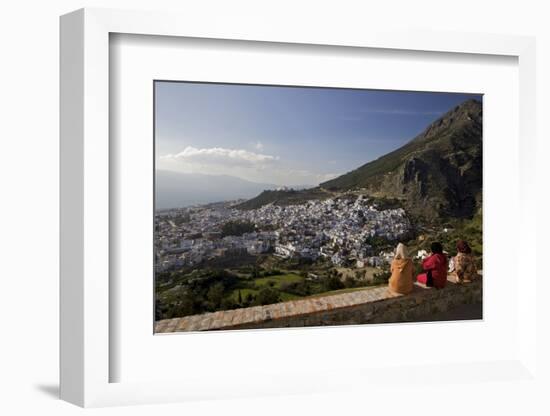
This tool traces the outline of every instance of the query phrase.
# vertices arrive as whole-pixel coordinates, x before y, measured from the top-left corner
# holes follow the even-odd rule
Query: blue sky
[[[235,176],[254,182],[282,185],[314,185],[349,171],[403,145],[418,134],[430,123],[458,104],[470,98],[481,100],[481,95],[469,94],[412,92],[220,84],[169,82],[155,82],[156,103],[155,114],[157,168],[189,173],[220,174]]]

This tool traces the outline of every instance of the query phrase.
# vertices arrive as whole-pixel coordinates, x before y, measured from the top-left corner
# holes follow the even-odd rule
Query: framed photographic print
[[[279,26],[246,20],[204,26],[190,16],[88,9],[61,17],[61,397],[82,407],[349,390],[383,391],[398,378],[405,389],[461,381],[471,383],[532,380],[536,364],[536,304],[532,290],[516,284],[518,270],[536,276],[535,266],[526,260],[537,220],[526,214],[533,191],[528,180],[533,168],[534,40],[515,36],[387,31],[374,28],[357,33]],[[415,343],[416,354],[402,354],[402,346]],[[502,238],[502,223],[519,217]],[[517,255],[509,257],[509,241],[515,241]]]
[[[475,94],[386,91],[355,89],[154,81],[155,114],[155,332],[294,327],[482,318],[481,274],[482,264],[482,95]]]

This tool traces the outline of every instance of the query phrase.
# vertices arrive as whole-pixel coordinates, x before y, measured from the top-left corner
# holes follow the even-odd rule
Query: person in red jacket
[[[447,280],[447,271],[448,265],[446,256],[443,252],[443,248],[440,242],[435,242],[431,244],[431,255],[424,259],[422,263],[422,267],[425,272],[417,276],[417,281],[428,286],[432,286],[440,289],[441,288],[445,287]]]

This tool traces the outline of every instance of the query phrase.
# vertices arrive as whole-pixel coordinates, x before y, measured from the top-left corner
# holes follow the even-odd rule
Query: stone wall
[[[356,324],[408,322],[450,310],[458,305],[478,303],[482,302],[482,281],[480,277],[475,282],[460,284],[449,282],[445,288],[440,290],[419,285],[415,285],[413,292],[407,295],[399,295],[389,292],[387,287],[368,288],[352,292],[261,306],[216,312],[158,321],[155,326],[155,333],[190,331],[298,327]]]

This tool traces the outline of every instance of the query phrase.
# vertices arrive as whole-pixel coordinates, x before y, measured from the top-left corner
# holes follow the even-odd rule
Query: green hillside
[[[429,218],[438,217],[472,218],[481,202],[482,176],[482,107],[480,101],[468,100],[450,111],[427,127],[424,132],[400,148],[333,180],[324,183],[320,186],[329,190],[344,190],[363,189],[366,193],[377,196],[398,198],[402,200],[407,210],[416,215]]]
[[[430,125],[419,135],[403,146],[375,160],[332,180],[322,183],[319,187],[300,191],[265,191],[256,197],[240,205],[241,209],[254,209],[270,203],[284,205],[300,203],[312,199],[322,199],[350,191],[366,194],[375,198],[388,198],[401,201],[407,212],[420,219],[429,220],[444,218],[472,218],[481,205],[482,195],[482,109],[481,102],[474,100],[468,100],[454,108]]]
[[[310,200],[321,199],[325,199],[331,196],[331,193],[318,188],[310,188],[312,189],[300,190],[266,190],[264,191],[256,197],[249,200],[237,206],[237,208],[244,209],[256,209],[262,206],[273,203],[274,204],[283,206],[301,204]]]

